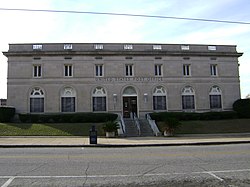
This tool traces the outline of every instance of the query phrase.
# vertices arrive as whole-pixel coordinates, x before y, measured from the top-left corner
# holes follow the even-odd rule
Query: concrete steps
[[[135,120],[129,119],[124,119],[126,134],[126,136],[130,137],[134,137],[139,136],[138,131],[138,130],[134,121]]]
[[[125,126],[126,132],[126,136],[129,137],[135,137],[139,136],[137,127],[134,121],[135,120],[129,119],[124,119]],[[146,119],[141,119],[143,120],[139,120],[140,126],[140,132],[141,132],[140,136],[154,136],[154,134],[151,128]]]
[[[141,134],[141,136],[154,136],[154,134],[147,120],[145,119],[141,119],[140,121],[139,119]]]

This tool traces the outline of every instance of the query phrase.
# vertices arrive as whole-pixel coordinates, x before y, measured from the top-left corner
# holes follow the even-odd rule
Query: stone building
[[[53,43],[46,43],[42,44],[10,44],[8,52],[2,52],[8,59],[8,83],[7,104],[16,108],[17,113],[32,113],[107,112],[119,113],[128,118],[132,112],[141,117],[150,112],[171,111],[189,111],[198,112],[231,110],[233,102],[240,98],[240,86],[238,65],[238,58],[243,54],[236,51],[236,46],[228,45],[193,45],[171,44],[143,44],[134,43],[130,44],[120,43],[75,43],[71,44]]]

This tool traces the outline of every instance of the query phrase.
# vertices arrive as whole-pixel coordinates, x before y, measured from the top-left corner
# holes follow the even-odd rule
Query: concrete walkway
[[[192,134],[188,135],[180,135],[173,137],[128,137],[120,138],[122,137],[112,138],[98,137],[97,144],[89,144],[89,137],[40,137],[35,136],[31,137],[29,136],[21,137],[0,137],[0,147],[4,148],[5,147],[123,147],[146,146],[166,146],[201,145],[210,145],[227,144],[246,143],[250,143],[250,133],[242,133],[240,134],[233,133],[229,134],[200,134],[196,135]]]

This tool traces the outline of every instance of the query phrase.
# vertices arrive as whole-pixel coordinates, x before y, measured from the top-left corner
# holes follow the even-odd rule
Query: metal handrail
[[[134,121],[138,131],[138,135],[140,136],[141,134],[140,125],[138,117],[137,117],[136,113],[132,113],[131,111],[133,118],[132,118]]]
[[[150,125],[150,126],[153,131],[155,135],[155,136],[159,136],[161,134],[155,122],[155,120],[152,120],[150,115],[148,114],[146,114],[146,118]]]
[[[122,116],[120,113],[117,113],[118,117],[118,123],[120,128],[118,130],[118,134],[121,135],[125,134],[126,132],[125,124]]]

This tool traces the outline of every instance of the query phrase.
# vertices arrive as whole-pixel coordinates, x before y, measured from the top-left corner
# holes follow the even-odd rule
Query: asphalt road
[[[5,148],[0,149],[0,187],[23,186],[96,186],[225,186],[229,187],[242,186],[250,186],[250,144],[239,144],[235,145],[205,146],[154,147],[115,148],[13,148],[9,149]]]

